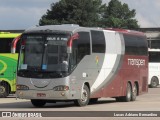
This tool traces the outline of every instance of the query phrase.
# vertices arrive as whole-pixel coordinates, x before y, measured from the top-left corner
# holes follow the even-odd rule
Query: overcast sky
[[[39,24],[39,19],[40,19],[42,15],[46,13],[47,9],[50,9],[50,4],[54,2],[56,2],[59,0],[0,0],[0,30],[19,29],[26,29],[28,28]],[[143,28],[152,27],[160,27],[160,0],[119,0],[123,3],[127,3],[128,4],[130,9],[135,9],[136,11],[136,19],[138,20],[138,24]],[[103,2],[107,3],[111,0],[103,0]]]

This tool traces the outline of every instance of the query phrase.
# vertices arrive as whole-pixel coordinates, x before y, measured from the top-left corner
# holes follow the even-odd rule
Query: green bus
[[[17,67],[18,53],[14,52],[16,53],[11,53],[11,47],[13,39],[19,36],[20,36],[21,33],[2,32],[0,32],[0,98],[2,98],[6,97],[11,93],[15,93],[16,89],[16,73]],[[18,46],[16,49],[18,49],[15,51],[19,51],[18,48],[19,50]]]

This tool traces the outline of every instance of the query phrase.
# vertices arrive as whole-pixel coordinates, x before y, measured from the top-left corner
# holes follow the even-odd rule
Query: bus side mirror
[[[11,46],[11,53],[14,53],[12,54],[16,53],[16,47],[17,43],[20,39],[21,35],[20,35],[14,39],[13,40]]]
[[[72,36],[71,37],[68,41],[67,44],[67,53],[72,53],[72,46],[73,40],[79,39],[79,35],[80,34],[76,33]]]

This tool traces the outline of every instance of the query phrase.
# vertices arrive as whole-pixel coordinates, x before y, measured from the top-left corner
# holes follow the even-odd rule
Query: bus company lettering
[[[128,65],[130,65],[135,66],[135,65],[139,67],[140,66],[145,66],[145,60],[143,59],[128,59]]]

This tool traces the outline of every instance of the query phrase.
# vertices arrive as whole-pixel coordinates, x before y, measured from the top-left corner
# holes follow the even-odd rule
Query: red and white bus
[[[94,28],[80,27],[77,25],[52,25],[48,26],[42,26],[26,30],[21,36],[21,48],[19,58],[17,77],[17,97],[23,99],[30,99],[33,105],[37,107],[43,107],[47,102],[66,101],[74,101],[77,106],[84,106],[91,102],[96,102],[99,98],[106,97],[110,97],[114,98],[118,101],[125,101],[127,102],[136,100],[136,96],[148,92],[148,50],[146,38],[143,33],[134,31],[117,29],[106,29]]]

